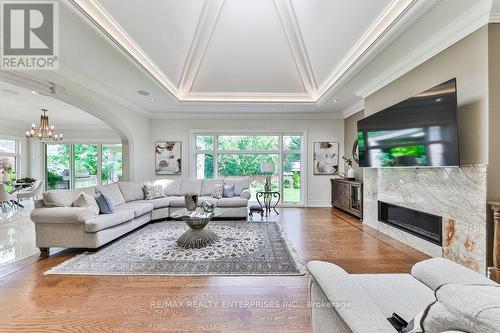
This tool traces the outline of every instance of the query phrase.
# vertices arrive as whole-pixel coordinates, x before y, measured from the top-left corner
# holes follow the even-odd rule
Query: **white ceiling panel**
[[[231,0],[224,3],[192,88],[192,92],[270,93],[305,94],[305,90],[278,13],[273,1],[267,0]]]
[[[298,23],[318,86],[322,85],[342,60],[392,1],[384,0],[291,0],[294,8]]]
[[[205,0],[162,0],[148,1],[126,0],[99,0],[100,4],[108,13],[141,48],[169,78],[174,85],[178,87],[185,60],[192,42]]]

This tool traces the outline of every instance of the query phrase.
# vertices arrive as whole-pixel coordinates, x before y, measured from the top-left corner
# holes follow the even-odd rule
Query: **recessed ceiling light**
[[[440,102],[444,99],[441,98],[438,98],[434,101],[436,102]]]
[[[40,94],[36,91],[32,90],[32,94]]]
[[[337,103],[338,101],[338,99],[333,99],[332,101],[333,103]]]
[[[136,92],[140,95],[144,96],[148,96],[151,94],[148,92],[143,90],[139,90]]]
[[[151,98],[151,101],[154,102],[156,101],[156,98]]]

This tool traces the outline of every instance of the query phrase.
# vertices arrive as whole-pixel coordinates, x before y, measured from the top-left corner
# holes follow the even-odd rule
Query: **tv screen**
[[[459,166],[458,130],[457,109],[456,79],[452,79],[368,117],[358,121],[358,141],[359,163],[360,167],[372,167],[376,168],[391,167],[434,167]]]

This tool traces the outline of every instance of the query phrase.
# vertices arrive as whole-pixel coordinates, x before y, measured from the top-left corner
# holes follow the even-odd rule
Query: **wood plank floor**
[[[42,275],[49,268],[75,255],[76,251],[64,251],[39,261],[34,258],[12,265],[13,269],[3,268],[3,275],[0,279],[0,332],[310,332],[310,317],[306,304],[308,297],[308,276],[274,277],[179,277],[139,276],[122,277],[118,276],[72,276]],[[303,261],[323,260],[335,263],[352,273],[375,273],[408,272],[413,264],[428,257],[368,227],[348,215],[336,210],[327,208],[288,208],[280,210],[279,221]]]

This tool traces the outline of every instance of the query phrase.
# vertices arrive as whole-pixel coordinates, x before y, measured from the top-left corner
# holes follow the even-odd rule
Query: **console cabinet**
[[[358,217],[361,218],[363,217],[363,186],[362,182],[356,181],[352,181],[345,179],[340,178],[331,179],[331,196],[332,206],[339,209]]]

